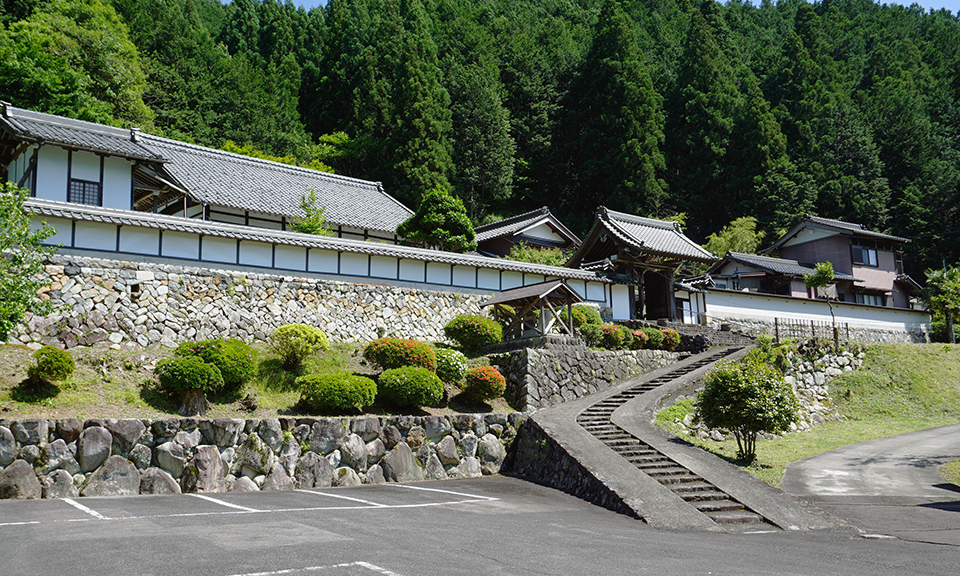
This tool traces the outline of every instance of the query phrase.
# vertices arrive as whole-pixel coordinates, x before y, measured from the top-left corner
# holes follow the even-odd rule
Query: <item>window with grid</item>
[[[875,248],[864,246],[854,245],[852,248],[853,264],[877,267],[878,265],[877,251]]]
[[[68,194],[68,202],[97,206],[101,206],[101,185],[97,182],[74,179],[70,179]]]

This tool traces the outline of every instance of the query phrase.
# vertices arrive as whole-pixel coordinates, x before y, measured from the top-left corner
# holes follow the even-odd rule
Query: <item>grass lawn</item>
[[[957,459],[941,466],[940,471],[945,481],[960,486],[960,459]]]
[[[769,440],[757,439],[757,459],[751,464],[735,461],[736,441],[732,438],[722,442],[698,439],[687,434],[673,421],[693,411],[693,401],[683,402],[658,413],[656,424],[703,448],[739,465],[768,483],[779,486],[786,466],[791,462],[846,445],[912,431],[960,422],[960,345],[928,344],[923,345],[889,344],[870,346],[863,366],[859,370],[843,374],[829,383],[830,394],[843,418],[841,422],[830,422],[805,432],[793,432]],[[960,473],[960,464],[953,468]]]
[[[172,356],[173,352],[167,349],[133,351],[79,347],[68,350],[75,360],[76,372],[65,381],[44,385],[38,391],[27,385],[27,369],[33,363],[32,352],[27,347],[0,344],[0,418],[153,418],[177,417],[178,402],[157,390],[153,369],[158,360]],[[286,371],[264,342],[252,344],[257,353],[258,374],[239,392],[228,397],[209,397],[210,407],[204,418],[267,418],[281,416],[321,416],[305,412],[297,405],[300,395],[294,382],[300,374],[344,371],[375,378],[376,370],[362,362],[363,343],[336,343],[328,351],[311,356],[296,372]],[[481,402],[464,399],[457,387],[449,384],[445,386],[445,399],[441,405],[410,412],[416,415],[447,414],[462,412],[510,412],[514,410],[502,398]],[[388,415],[396,413],[392,407],[376,404],[365,410],[368,415]],[[239,403],[242,398],[251,393],[257,396],[258,408],[252,411],[245,410]],[[487,357],[469,358],[470,367],[488,364]]]

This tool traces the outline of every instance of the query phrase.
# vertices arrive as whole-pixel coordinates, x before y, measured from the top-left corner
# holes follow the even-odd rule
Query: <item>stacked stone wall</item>
[[[606,389],[613,384],[629,379],[676,362],[680,357],[680,353],[657,350],[617,351],[595,351],[580,347],[565,346],[557,349],[528,348],[502,354],[490,355],[490,362],[500,370],[507,380],[507,389],[504,395],[513,407],[523,410],[533,410],[558,404]]]
[[[385,335],[426,340],[444,341],[443,326],[457,314],[480,313],[481,295],[353,283],[206,268],[56,255],[44,269],[50,285],[41,291],[41,297],[51,302],[59,311],[46,317],[31,316],[13,333],[9,342],[37,346],[47,344],[63,347],[103,344],[134,348],[155,345],[173,346],[184,341],[217,337],[234,337],[246,340],[265,340],[277,326],[289,323],[307,323],[323,329],[332,341],[366,341]]]
[[[474,477],[498,473],[525,417],[521,412],[414,417],[410,416],[348,418],[210,419],[114,420],[46,419],[0,420],[0,498],[56,498],[171,493],[276,490]]]
[[[879,343],[926,343],[930,341],[928,331],[924,328],[897,330],[884,330],[864,328],[849,326],[843,323],[838,323],[838,327],[841,338],[847,339],[864,344]],[[734,331],[753,338],[759,335],[776,336],[777,328],[774,323],[756,320],[725,320],[711,322],[711,328],[719,329],[722,324],[728,324]],[[823,338],[832,338],[832,329],[829,322],[816,324],[811,332],[804,329],[802,333],[787,333],[782,327],[780,333],[781,340],[810,338],[812,336]]]

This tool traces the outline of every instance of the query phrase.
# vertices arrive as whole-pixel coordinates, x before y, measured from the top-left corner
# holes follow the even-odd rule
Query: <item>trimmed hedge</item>
[[[223,378],[219,370],[215,365],[206,363],[199,356],[183,356],[157,361],[155,373],[162,389],[168,392],[184,392],[190,390],[199,390],[203,392],[215,392],[224,386]]]
[[[367,361],[377,365],[383,370],[395,369],[407,366],[421,367],[433,372],[437,371],[437,359],[434,350],[427,344],[414,340],[391,338],[381,338],[371,342],[364,348],[363,356]]]
[[[480,315],[458,315],[444,326],[444,332],[447,338],[455,341],[466,351],[471,353],[479,352],[484,345],[499,343],[503,337],[503,327],[498,322]]]
[[[503,395],[506,389],[506,382],[504,377],[495,367],[489,366],[481,366],[468,370],[465,379],[464,390],[469,394],[480,399],[491,399],[499,397]]]
[[[578,331],[588,347],[602,347],[604,334],[601,325],[587,324],[580,327]]]
[[[390,404],[400,407],[409,407],[413,408],[437,404],[443,398],[443,384],[435,373],[425,368],[409,366],[384,371],[378,378],[377,388],[379,397]]]
[[[602,318],[597,310],[591,306],[581,304],[573,305],[573,320],[575,329],[579,329],[586,325],[599,325],[603,324]],[[567,313],[566,305],[560,311],[561,318],[566,319]]]
[[[231,338],[229,339],[213,339],[181,343],[175,351],[176,355],[182,357],[196,357],[217,368],[222,378],[222,387],[228,390],[234,390],[238,389],[256,374],[256,364],[253,351],[250,346],[241,340]]]
[[[439,378],[444,382],[453,383],[457,383],[461,382],[467,371],[467,358],[460,352],[456,350],[444,348],[437,348],[435,352],[437,360],[437,368],[436,372]]]
[[[369,378],[355,375],[345,372],[335,372],[324,374],[313,374],[302,376],[296,379],[296,383],[301,392],[300,404],[306,409],[321,412],[341,412],[351,410],[362,410],[374,402],[377,392],[377,384]]]
[[[298,323],[283,325],[274,330],[271,339],[271,349],[281,358],[284,368],[291,369],[297,367],[309,356],[321,350],[329,350],[329,342],[324,332],[316,327]]]
[[[75,371],[75,363],[69,352],[50,346],[44,346],[33,353],[36,364],[28,367],[28,378],[33,381],[54,381],[65,380]]]
[[[638,329],[645,333],[648,338],[645,348],[646,349],[658,350],[662,348],[664,340],[664,335],[659,329],[650,327],[642,327]]]
[[[648,335],[643,331],[638,329],[636,330],[631,330],[631,335],[633,336],[633,340],[630,347],[633,350],[638,350],[646,348],[649,339]]]
[[[602,333],[602,343],[603,347],[613,350],[626,349],[630,348],[633,341],[633,336],[631,332],[622,326],[614,324],[604,324],[600,326]]]

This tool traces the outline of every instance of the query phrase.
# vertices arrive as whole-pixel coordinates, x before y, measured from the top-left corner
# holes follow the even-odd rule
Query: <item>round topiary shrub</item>
[[[437,368],[437,359],[434,350],[425,343],[414,340],[391,338],[382,338],[373,341],[364,348],[363,358],[385,370],[411,366],[421,367],[434,372]]]
[[[369,378],[355,375],[345,372],[335,372],[324,374],[313,374],[302,376],[296,379],[296,383],[301,392],[300,404],[305,408],[313,411],[329,413],[362,410],[374,402],[377,392],[377,384]]]
[[[184,415],[189,416],[206,413],[208,403],[205,397],[205,392],[214,392],[220,390],[224,385],[220,371],[215,365],[207,363],[197,356],[183,356],[158,361],[155,372],[162,390],[171,394],[182,396],[182,402],[178,412]]]
[[[464,390],[469,394],[479,399],[491,399],[499,397],[503,395],[506,389],[506,381],[503,375],[493,366],[482,366],[473,368],[467,371],[465,378]]]
[[[616,350],[628,348],[632,342],[632,334],[622,326],[614,324],[601,324],[602,338],[602,346],[611,350]]]
[[[646,348],[649,338],[647,334],[641,330],[637,329],[630,331],[633,338],[630,348],[633,350],[638,350]]]
[[[438,376],[443,382],[452,383],[457,383],[461,382],[467,371],[467,357],[457,350],[442,348],[435,350],[437,361],[437,368],[436,372]]]
[[[498,322],[480,315],[459,315],[443,326],[446,337],[457,342],[461,348],[470,353],[479,352],[484,345],[499,343],[503,337],[503,327]]]
[[[599,312],[591,306],[581,304],[573,306],[573,318],[576,329],[586,325],[599,325],[604,324]]]
[[[443,384],[435,373],[425,368],[409,366],[384,371],[378,378],[377,386],[379,397],[390,404],[400,407],[409,407],[413,408],[437,404],[443,398]]]
[[[279,327],[272,333],[270,345],[272,349],[280,358],[284,368],[289,369],[296,368],[309,356],[319,351],[329,349],[329,342],[324,332],[318,328],[304,324],[287,324]]]
[[[678,331],[674,329],[666,328],[660,330],[663,336],[662,348],[665,350],[672,351],[680,344],[681,337]]]
[[[54,381],[65,380],[75,371],[75,363],[69,352],[50,346],[44,346],[33,353],[36,364],[28,368],[28,378],[33,381]]]
[[[254,376],[256,372],[256,365],[253,351],[249,345],[242,341],[233,338],[229,339],[214,339],[183,343],[178,346],[175,352],[176,356],[185,357],[194,356],[209,364],[216,366],[222,376],[223,388],[230,391],[237,390]]]
[[[639,329],[646,334],[648,339],[645,348],[648,349],[658,350],[662,348],[664,337],[663,333],[659,329],[650,327],[642,327]]]

